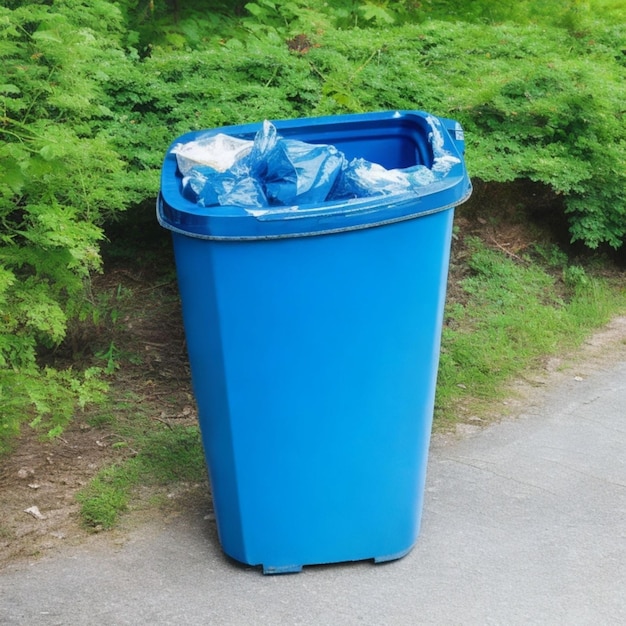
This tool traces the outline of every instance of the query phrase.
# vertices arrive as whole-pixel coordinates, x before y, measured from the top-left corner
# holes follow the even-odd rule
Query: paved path
[[[626,358],[577,381],[573,373],[524,410],[521,416],[466,434],[460,439],[435,439],[431,448],[427,492],[421,536],[412,553],[399,561],[377,565],[369,562],[309,567],[297,575],[263,576],[259,570],[238,565],[222,556],[212,522],[203,519],[203,512],[168,523],[155,523],[135,531],[126,544],[113,550],[91,545],[29,564],[14,565],[0,572],[0,624],[88,626],[149,625],[361,625],[472,624],[626,625]]]

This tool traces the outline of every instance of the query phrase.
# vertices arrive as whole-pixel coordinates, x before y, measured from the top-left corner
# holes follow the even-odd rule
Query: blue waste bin
[[[454,208],[468,198],[472,190],[463,159],[464,145],[460,124],[417,111],[394,111],[274,122],[280,136],[315,144],[333,144],[349,158],[362,157],[390,169],[433,164],[433,132],[440,132],[445,152],[458,158],[446,177],[415,192],[261,211],[232,206],[201,207],[185,198],[172,147],[211,132],[252,140],[260,123],[190,133],[175,140],[165,158],[157,207],[158,220],[172,235],[192,379],[214,502],[219,538],[225,553],[243,563],[262,566],[265,573],[298,572],[304,565],[370,559],[380,562],[402,557],[413,547],[419,531],[433,410]]]

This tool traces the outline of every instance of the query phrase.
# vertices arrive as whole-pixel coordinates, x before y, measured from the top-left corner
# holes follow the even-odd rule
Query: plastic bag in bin
[[[444,177],[458,160],[443,149],[443,138],[435,118],[430,118],[431,129],[430,139],[435,159],[431,168],[418,164],[409,168],[387,170],[383,166],[358,158],[348,162],[344,154],[329,144],[310,144],[297,140],[283,138],[278,135],[275,126],[266,120],[252,142],[219,134],[175,146],[172,151],[176,156],[179,170],[183,177],[183,196],[201,206],[232,205],[248,208],[265,208],[317,204],[328,201],[405,193],[416,187],[422,187]]]

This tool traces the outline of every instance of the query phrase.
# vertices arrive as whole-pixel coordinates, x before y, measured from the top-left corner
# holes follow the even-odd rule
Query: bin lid
[[[196,238],[219,240],[264,239],[318,235],[372,227],[419,217],[451,208],[467,200],[471,193],[471,184],[464,162],[464,140],[462,128],[457,122],[419,111],[388,111],[375,113],[354,114],[275,121],[274,125],[281,136],[315,144],[329,144],[335,146],[351,158],[367,156],[362,152],[371,153],[370,161],[376,162],[376,151],[402,150],[404,159],[415,159],[410,165],[422,164],[431,167],[434,161],[431,137],[435,130],[443,139],[442,150],[458,159],[445,176],[432,183],[401,193],[293,206],[275,206],[264,208],[227,205],[202,206],[183,196],[183,176],[178,169],[174,147],[212,135],[223,134],[252,141],[262,126],[262,122],[187,133],[177,138],[169,147],[162,166],[160,193],[157,202],[157,218],[162,227]]]

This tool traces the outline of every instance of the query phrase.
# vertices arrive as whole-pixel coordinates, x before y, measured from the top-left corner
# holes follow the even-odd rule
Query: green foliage
[[[21,420],[37,418],[37,398],[49,375],[39,360],[42,352],[60,345],[78,318],[97,318],[90,292],[90,276],[101,269],[102,225],[128,206],[151,206],[157,192],[160,163],[169,142],[184,131],[252,121],[397,108],[421,109],[460,120],[466,129],[468,167],[473,178],[489,182],[528,179],[546,184],[559,195],[569,220],[571,237],[591,247],[622,245],[626,234],[624,90],[625,81],[626,17],[620,0],[560,0],[550,3],[533,0],[507,4],[490,0],[431,0],[427,2],[372,0],[256,0],[252,2],[141,0],[57,0],[53,2],[7,0],[0,10],[0,365],[4,390],[21,386],[11,419],[2,414],[2,432],[15,432]],[[58,384],[72,398],[77,396],[65,374],[59,373]],[[110,371],[116,360],[106,359]]]
[[[211,17],[207,17],[206,3],[192,2],[168,12],[168,4],[155,4],[153,30],[149,30],[145,2],[131,2],[135,12],[141,5],[144,48],[136,62],[111,75],[105,107],[116,113],[109,126],[111,138],[135,173],[147,181],[148,172],[159,165],[162,149],[178,132],[254,120],[399,108],[418,108],[460,119],[467,131],[470,175],[488,181],[507,181],[526,178],[547,184],[561,196],[570,221],[572,238],[594,248],[606,243],[619,248],[626,232],[623,159],[626,132],[623,125],[625,21],[623,10],[615,0],[540,2],[536,0],[507,4],[492,0],[411,2],[345,1],[337,3],[259,0],[238,10],[229,3],[211,3]]]
[[[3,412],[0,418],[0,456],[11,449],[11,441],[19,432],[20,424],[27,419],[31,426],[43,428],[47,437],[52,438],[61,434],[64,428],[74,415],[77,409],[84,409],[87,404],[97,403],[103,400],[107,390],[107,384],[101,380],[99,368],[89,368],[81,372],[76,372],[71,369],[58,370],[49,367],[41,368],[32,366],[10,369],[0,367],[0,396]],[[18,337],[14,343],[21,348],[21,343]]]
[[[626,138],[621,112],[624,95],[624,70],[609,58],[614,53],[602,48],[596,49],[595,42],[574,41],[556,30],[548,40],[536,27],[502,27],[492,27],[480,42],[470,39],[471,47],[465,45],[464,69],[477,77],[471,90],[463,89],[463,100],[457,106],[469,136],[469,149],[474,155],[472,167],[476,175],[484,180],[502,181],[525,178],[548,184],[562,197],[570,220],[572,241],[580,240],[592,249],[605,242],[616,248],[623,243],[626,225],[626,173],[623,167]],[[562,54],[567,44],[575,46],[576,54]]]
[[[136,481],[138,476],[136,464],[128,463],[127,464],[110,466],[99,472],[89,485],[77,494],[77,499],[81,506],[81,516],[85,524],[89,527],[107,530],[112,528],[117,520],[119,514],[127,509],[129,497],[129,485]]]
[[[99,243],[102,238],[101,223],[126,206],[133,193],[124,178],[124,163],[102,131],[102,123],[112,114],[102,105],[106,68],[124,58],[117,44],[122,28],[119,12],[110,3],[102,0],[63,0],[50,5],[31,1],[0,10],[0,58],[2,65],[0,89],[0,371],[4,404],[7,408],[0,417],[2,433],[15,433],[24,419],[46,427],[50,435],[58,434],[72,414],[72,405],[99,398],[99,393],[89,393],[94,383],[95,369],[83,375],[38,368],[38,352],[58,346],[65,337],[72,311],[83,310],[88,302],[86,288],[91,273],[100,269]]]
[[[197,427],[179,426],[155,431],[146,441],[138,458],[143,473],[158,484],[168,484],[173,482],[190,481],[196,481],[204,479],[206,471],[204,455],[198,429]]]
[[[499,0],[431,0],[422,4],[422,10],[431,18],[446,20],[492,24],[506,22],[524,24],[535,23],[567,29],[574,34],[579,34],[600,18],[604,23],[618,23],[624,16],[624,7],[621,0],[552,0],[548,2],[541,0],[528,0],[512,3],[506,3]]]

